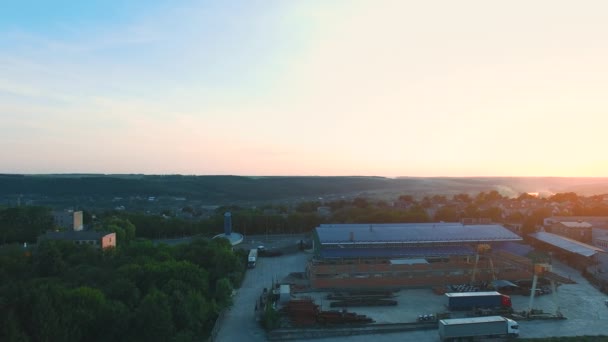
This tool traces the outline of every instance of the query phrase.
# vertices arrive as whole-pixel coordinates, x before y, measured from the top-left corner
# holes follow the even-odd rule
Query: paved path
[[[258,299],[264,287],[271,288],[273,279],[282,279],[290,273],[304,270],[305,264],[310,255],[303,253],[299,253],[272,258],[259,258],[255,268],[247,271],[242,285],[235,296],[233,306],[227,313],[216,338],[217,342],[245,342],[266,341],[266,335],[264,331],[256,321],[254,316],[256,299]]]

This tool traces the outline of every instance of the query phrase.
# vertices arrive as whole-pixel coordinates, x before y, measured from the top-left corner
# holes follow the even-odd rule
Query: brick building
[[[86,244],[94,246],[96,248],[104,249],[116,247],[116,234],[114,233],[90,231],[68,231],[64,232],[47,232],[38,238],[39,241],[46,240],[55,240],[72,241],[76,244]]]
[[[598,247],[594,246],[569,238],[555,234],[546,232],[537,232],[529,235],[536,240],[536,244],[542,249],[552,253],[552,256],[567,263],[575,268],[582,269],[590,265],[594,265],[598,263],[598,256],[605,253],[603,249]]]
[[[82,231],[84,226],[83,223],[83,211],[64,210],[66,211],[54,211],[53,214],[54,224],[57,226],[67,230],[74,231]]]
[[[608,229],[608,216],[553,216],[544,219],[544,226],[548,227],[555,223],[562,222],[586,222],[590,224],[595,228]]]
[[[592,243],[592,230],[593,226],[589,222],[575,221],[563,221],[561,222],[557,222],[552,224],[548,229],[549,232],[564,237],[576,240],[585,243]]]

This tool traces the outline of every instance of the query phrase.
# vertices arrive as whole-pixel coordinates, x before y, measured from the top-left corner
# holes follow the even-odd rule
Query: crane
[[[534,272],[533,276],[532,287],[530,291],[530,298],[528,308],[528,316],[534,313],[533,305],[534,303],[539,275],[543,276],[542,275],[546,272],[550,272],[552,267],[548,264],[542,263],[535,263],[534,266]],[[556,308],[555,316],[559,318],[563,317],[558,304],[556,292],[556,284],[554,279],[550,278],[551,288],[552,294],[552,298]]]
[[[489,252],[491,250],[491,246],[488,244],[479,244],[476,249],[476,253],[474,266],[471,278],[471,284],[475,282],[476,275],[478,267],[479,260],[481,254],[485,254]],[[492,279],[496,280],[493,264],[491,257],[489,257],[489,261],[491,269]]]

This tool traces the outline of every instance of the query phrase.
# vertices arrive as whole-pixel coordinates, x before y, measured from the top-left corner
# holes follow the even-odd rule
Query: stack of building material
[[[360,315],[345,310],[341,311],[323,311],[319,312],[318,316],[318,322],[322,324],[330,325],[341,324],[364,324],[373,323],[374,321],[370,318],[364,315]]]
[[[286,313],[291,323],[296,326],[307,326],[314,325],[317,320],[317,316],[319,312],[319,306],[314,304],[313,300],[310,298],[305,298],[301,299],[293,299],[287,302],[287,304],[283,307],[282,311]]]

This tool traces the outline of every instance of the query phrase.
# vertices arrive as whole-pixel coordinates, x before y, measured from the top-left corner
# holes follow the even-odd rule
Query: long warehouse
[[[313,235],[314,257],[307,267],[307,272],[313,288],[436,286],[469,282],[474,278],[479,281],[490,281],[498,276],[502,279],[521,279],[531,277],[529,272],[503,262],[497,257],[492,257],[492,249],[499,249],[502,244],[515,242],[523,240],[519,236],[500,225],[465,225],[458,223],[405,223],[401,224],[323,224],[316,228]],[[482,259],[475,259],[481,247],[484,253]]]

